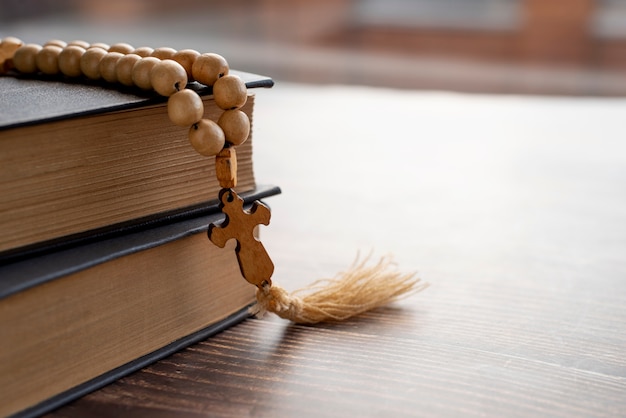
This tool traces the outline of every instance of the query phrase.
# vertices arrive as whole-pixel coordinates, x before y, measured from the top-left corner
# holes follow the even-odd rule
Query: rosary
[[[101,80],[108,83],[154,91],[167,98],[167,114],[173,124],[189,129],[188,136],[192,147],[201,155],[215,158],[216,176],[221,188],[218,198],[219,208],[226,217],[221,223],[209,225],[208,234],[209,240],[222,249],[231,238],[237,241],[235,252],[243,278],[257,287],[257,304],[251,308],[251,313],[262,316],[267,311],[297,323],[311,324],[326,321],[340,321],[388,303],[401,297],[424,289],[427,285],[411,274],[404,274],[390,269],[392,262],[388,256],[372,266],[366,266],[366,260],[356,263],[336,278],[320,280],[308,287],[292,293],[272,284],[273,262],[262,244],[254,235],[254,228],[260,224],[269,225],[270,209],[257,200],[248,211],[243,207],[243,200],[234,190],[237,184],[237,160],[236,147],[246,141],[250,132],[250,122],[246,114],[239,109],[247,102],[247,86],[238,76],[229,74],[228,62],[216,53],[201,53],[192,49],[176,50],[167,47],[157,48],[144,47],[136,48],[126,43],[108,44],[52,40],[42,45],[27,43],[13,37],[6,37],[0,42],[0,75],[23,74],[35,77],[39,74],[77,79]],[[205,119],[202,98],[193,90],[185,87],[193,81],[212,87],[215,104],[224,111],[217,121]]]

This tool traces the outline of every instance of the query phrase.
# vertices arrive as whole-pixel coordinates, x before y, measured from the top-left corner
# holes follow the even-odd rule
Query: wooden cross
[[[220,208],[226,216],[225,220],[219,225],[211,224],[208,231],[209,240],[222,249],[231,238],[236,239],[237,245],[235,250],[242,275],[249,282],[259,287],[266,284],[271,285],[271,279],[274,269],[273,263],[261,242],[254,235],[254,229],[258,224],[268,225],[271,216],[270,209],[258,201],[254,202],[252,208],[247,212],[243,207],[243,200],[231,189],[222,189],[219,194]]]

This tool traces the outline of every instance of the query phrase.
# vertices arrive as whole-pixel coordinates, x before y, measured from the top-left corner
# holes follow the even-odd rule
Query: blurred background
[[[621,96],[626,90],[626,0],[314,0],[240,0],[218,1],[183,0],[1,0],[0,5],[0,35],[15,35],[29,42],[42,42],[54,37],[66,40],[81,38],[91,42],[127,42],[134,45],[167,46],[217,52],[227,56],[233,68],[269,75],[278,80],[312,83],[352,84],[401,88],[444,90],[472,92]]]

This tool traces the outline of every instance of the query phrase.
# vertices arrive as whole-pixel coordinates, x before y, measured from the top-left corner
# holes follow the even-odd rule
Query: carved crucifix
[[[237,245],[235,250],[242,275],[249,282],[259,287],[266,285],[271,285],[271,279],[274,269],[273,263],[261,242],[254,235],[254,229],[258,224],[268,225],[271,214],[269,208],[260,202],[254,202],[252,208],[248,211],[243,208],[243,199],[236,194],[232,189],[222,189],[219,194],[220,208],[226,216],[225,220],[219,225],[211,224],[208,231],[209,240],[222,249],[231,238],[236,239]]]

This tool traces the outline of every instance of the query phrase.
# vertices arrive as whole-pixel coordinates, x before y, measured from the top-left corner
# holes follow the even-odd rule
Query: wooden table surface
[[[281,185],[283,194],[268,201],[273,210],[272,223],[260,232],[276,265],[275,282],[291,290],[349,266],[356,255],[394,255],[400,269],[417,272],[431,287],[408,299],[339,324],[297,326],[275,318],[251,319],[53,412],[53,417],[114,416],[187,417],[430,416],[501,416],[610,417],[626,415],[626,153],[626,99],[559,98],[465,95],[333,86],[324,87],[279,83],[271,90],[259,92],[254,123],[257,181]]]

